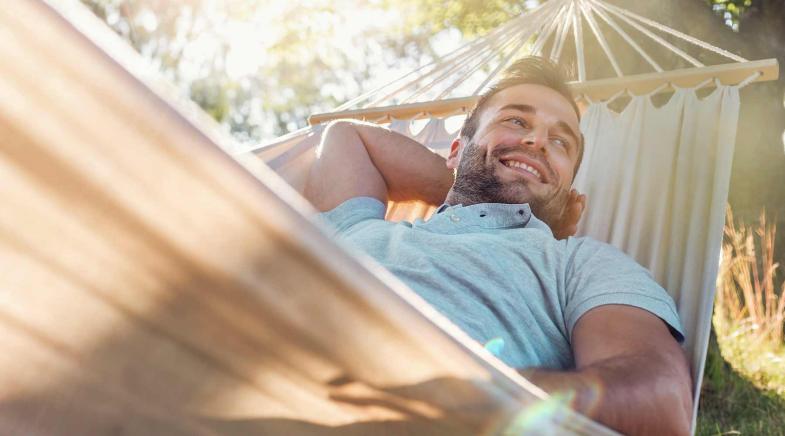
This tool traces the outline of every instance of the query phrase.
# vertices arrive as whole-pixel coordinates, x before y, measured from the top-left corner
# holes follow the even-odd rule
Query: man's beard
[[[494,159],[487,160],[484,148],[478,147],[476,143],[470,142],[466,146],[456,171],[455,181],[448,199],[451,204],[461,204],[465,206],[481,203],[500,203],[513,204],[528,203],[535,216],[552,226],[556,224],[564,211],[569,195],[569,188],[560,187],[554,192],[544,195],[537,195],[531,191],[527,181],[522,179],[504,183],[498,178],[496,165],[499,156],[512,150],[520,152],[520,147],[499,147],[494,150],[493,155]],[[530,155],[532,159],[536,159],[543,164],[553,180],[557,176],[547,163]]]

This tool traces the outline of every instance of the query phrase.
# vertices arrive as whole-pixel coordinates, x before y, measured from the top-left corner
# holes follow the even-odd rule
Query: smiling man
[[[575,409],[615,429],[630,434],[688,434],[691,412],[690,378],[685,356],[677,342],[684,339],[673,302],[645,269],[609,245],[586,238],[571,238],[585,201],[570,188],[584,151],[579,126],[579,111],[557,67],[540,58],[524,58],[510,67],[503,79],[483,95],[462,128],[446,161],[411,139],[374,125],[349,121],[333,122],[325,131],[304,194],[322,212],[321,217],[334,227],[336,237],[372,256],[477,341],[549,393],[566,393]],[[440,206],[429,220],[395,224],[384,220],[388,200],[404,201],[416,199]]]

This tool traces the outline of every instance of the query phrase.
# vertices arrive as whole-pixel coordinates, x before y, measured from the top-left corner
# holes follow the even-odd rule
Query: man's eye
[[[525,120],[524,120],[520,118],[514,117],[512,118],[508,118],[506,121],[521,127],[527,127],[528,125]]]
[[[563,148],[567,148],[568,144],[564,139],[557,137],[551,139],[551,142],[555,145]]]

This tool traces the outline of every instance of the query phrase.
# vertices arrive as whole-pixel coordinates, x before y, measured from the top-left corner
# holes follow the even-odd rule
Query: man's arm
[[[377,125],[352,121],[340,120],[331,123],[324,131],[317,153],[317,158],[309,174],[305,189],[305,196],[320,211],[331,210],[347,200],[359,196],[374,197],[386,204],[388,200],[400,201],[420,200],[433,205],[442,204],[453,182],[453,173],[446,167],[444,158],[432,152],[421,144],[407,137]]]
[[[376,198],[386,204],[388,200],[399,201],[417,200],[437,206],[443,203],[454,181],[453,172],[446,167],[445,159],[411,138],[377,125],[351,120],[338,120],[329,124],[323,133],[317,152],[317,157],[309,173],[304,192],[305,197],[320,211],[331,210],[350,198],[365,196]],[[585,197],[572,190],[563,216],[558,223],[548,223],[557,239],[562,239],[575,234],[578,222],[585,207]]]
[[[522,375],[551,394],[562,394],[572,398],[572,406],[578,411],[622,433],[633,435],[652,434],[689,435],[692,410],[691,379],[685,355],[663,321],[649,312],[632,306],[616,305],[604,305],[591,310],[582,316],[573,329],[572,343],[576,364],[576,370],[565,372],[532,369],[520,371]]]

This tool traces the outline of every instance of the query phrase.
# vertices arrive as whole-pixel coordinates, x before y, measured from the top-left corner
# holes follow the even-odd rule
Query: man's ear
[[[447,158],[446,163],[447,168],[454,170],[457,169],[462,154],[463,146],[463,142],[461,136],[459,136],[452,141],[450,152]]]

